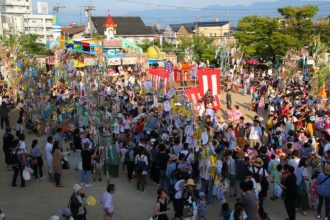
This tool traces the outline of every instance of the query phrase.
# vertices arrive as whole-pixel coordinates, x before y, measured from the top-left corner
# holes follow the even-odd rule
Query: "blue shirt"
[[[329,176],[322,172],[317,178],[318,186],[319,184],[318,189],[318,193],[322,196],[326,197],[330,197],[330,178],[328,178]],[[327,177],[328,179],[325,181],[324,181]],[[322,184],[320,183],[323,182]]]

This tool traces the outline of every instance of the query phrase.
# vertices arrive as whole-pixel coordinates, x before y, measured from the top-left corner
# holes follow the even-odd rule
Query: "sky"
[[[104,16],[108,14],[109,10],[112,16],[130,15],[129,12],[133,11],[135,12],[153,9],[170,9],[185,8],[191,10],[196,10],[204,8],[211,5],[231,6],[238,5],[242,5],[247,6],[253,3],[260,2],[273,2],[279,0],[32,0],[33,4],[33,12],[37,14],[37,2],[40,1],[49,3],[49,13],[53,14],[52,6],[58,4],[64,7],[60,9],[59,16],[60,23],[66,25],[72,22],[75,22],[83,24],[86,22],[86,19],[84,11],[84,6],[91,4],[91,5],[95,6],[95,10],[94,15]],[[296,1],[302,3],[307,0],[286,0],[289,1]],[[330,2],[330,0],[326,0],[324,1]]]

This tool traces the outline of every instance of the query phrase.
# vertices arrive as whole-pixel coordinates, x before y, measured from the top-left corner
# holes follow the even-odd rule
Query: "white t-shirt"
[[[300,158],[297,158],[293,159],[289,159],[288,161],[288,165],[289,165],[295,168],[295,170],[296,170],[300,161]]]
[[[47,143],[45,147],[46,157],[47,160],[52,160],[53,159],[52,152],[53,144]]]
[[[26,148],[25,142],[24,141],[20,141],[18,145],[18,154],[26,154],[27,153]]]

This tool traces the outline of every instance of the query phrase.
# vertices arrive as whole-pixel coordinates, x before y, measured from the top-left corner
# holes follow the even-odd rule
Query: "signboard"
[[[103,40],[103,47],[108,48],[116,47],[120,47],[122,46],[121,39],[112,39],[108,40]]]
[[[48,2],[37,2],[37,8],[38,14],[43,14],[47,15],[48,13]]]
[[[122,61],[122,65],[133,65],[137,63],[137,58],[135,57],[123,57]]]
[[[96,63],[96,59],[92,58],[84,58],[84,65],[87,66],[95,66],[97,62]]]
[[[121,65],[121,58],[108,58],[107,60],[107,64],[110,65]]]

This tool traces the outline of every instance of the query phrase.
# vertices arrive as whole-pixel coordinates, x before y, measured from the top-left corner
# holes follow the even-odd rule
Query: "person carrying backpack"
[[[266,198],[269,185],[267,178],[268,176],[268,172],[263,168],[264,164],[263,160],[259,157],[255,159],[255,160],[252,167],[251,166],[250,170],[252,173],[253,177],[258,185],[259,185],[260,190],[261,190],[258,195],[259,205],[259,207],[262,207],[263,203],[263,200]]]
[[[145,185],[146,177],[148,173],[148,159],[145,152],[144,148],[139,148],[138,153],[135,157],[135,171],[137,178],[137,191],[143,193],[145,189]]]

